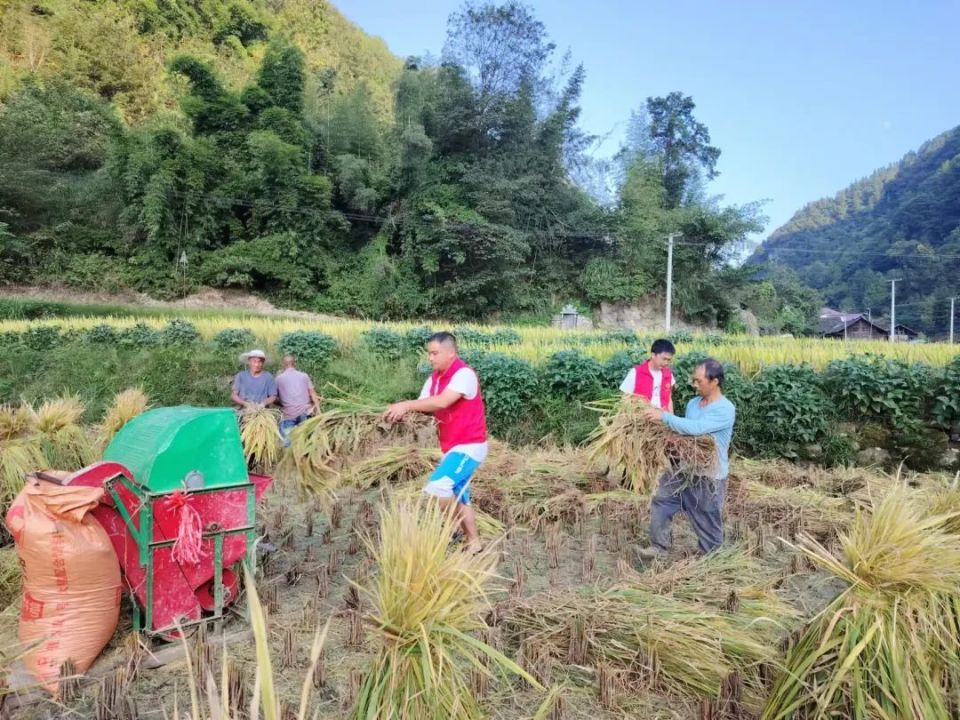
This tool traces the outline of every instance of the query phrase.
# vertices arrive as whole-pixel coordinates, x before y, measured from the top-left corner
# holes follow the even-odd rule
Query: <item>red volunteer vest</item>
[[[653,387],[653,375],[649,368],[649,360],[635,367],[635,381],[634,394],[641,396],[649,401],[652,397]],[[673,378],[672,373],[668,366],[661,369],[662,377],[660,393],[661,408],[665,410],[669,407],[672,391]]]
[[[447,452],[456,445],[479,443],[487,441],[484,403],[478,387],[478,394],[472,399],[462,397],[448,408],[436,411],[434,415],[437,421],[441,451]],[[472,369],[457,357],[444,373],[434,372],[431,377],[430,396],[437,396],[444,391],[455,373],[462,368]]]

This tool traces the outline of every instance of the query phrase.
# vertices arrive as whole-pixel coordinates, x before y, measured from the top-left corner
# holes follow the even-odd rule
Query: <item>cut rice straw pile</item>
[[[516,664],[477,637],[487,631],[484,618],[491,606],[487,596],[487,588],[495,576],[498,552],[492,545],[479,554],[449,551],[446,542],[452,530],[452,519],[435,503],[421,499],[395,502],[381,511],[379,547],[368,543],[380,570],[372,590],[360,589],[369,596],[375,609],[368,621],[379,649],[364,677],[357,701],[349,716],[354,720],[373,718],[416,718],[426,720],[474,720],[485,716],[471,690],[470,675],[476,671],[491,677],[508,674],[519,675],[535,686],[539,684]]]
[[[0,442],[0,505],[5,508],[23,488],[26,475],[39,469],[46,469],[48,465],[47,460],[40,442],[39,436],[30,437]]]
[[[662,423],[648,421],[641,414],[649,405],[635,398],[619,399],[594,403],[587,406],[602,413],[598,427],[589,437],[590,461],[602,462],[612,476],[635,492],[646,494],[652,493],[661,474],[668,469],[675,469],[693,476],[715,476],[717,459],[716,444],[711,436],[686,436],[675,433]]]
[[[758,668],[762,663],[776,661],[776,650],[762,621],[742,613],[735,613],[626,584],[619,584],[608,589],[585,588],[545,593],[521,602],[503,620],[518,640],[522,640],[561,661],[568,655],[574,628],[582,628],[580,640],[586,644],[584,662],[595,665],[603,663],[627,673],[635,685],[680,696],[713,699],[719,696],[724,683],[733,673],[740,676],[750,697],[755,701],[762,691]]]
[[[35,423],[36,417],[27,405],[16,406],[3,403],[0,407],[0,442],[30,435],[36,431]]]
[[[19,597],[21,589],[21,568],[16,550],[12,547],[2,547],[0,551],[0,607],[7,608]]]
[[[877,502],[871,513],[859,511],[849,532],[840,538],[842,551],[835,555],[811,538],[802,537],[799,547],[814,563],[845,581],[849,585],[808,627],[789,652],[783,672],[772,691],[762,716],[763,720],[786,720],[790,718],[922,718],[929,720],[955,718],[960,710],[956,695],[960,673],[960,536],[944,530],[956,515],[930,517],[914,495],[899,488]]]
[[[279,425],[281,413],[277,410],[257,405],[245,408],[240,412],[240,433],[246,459],[255,466],[267,470],[273,467],[279,459],[283,439],[279,430]]]
[[[749,527],[755,528],[763,524],[772,525],[784,531],[789,527],[791,536],[802,530],[821,538],[830,537],[848,527],[853,517],[851,503],[844,499],[826,495],[814,489],[800,486],[775,488],[759,482],[739,481],[731,476],[727,491],[727,509],[730,514],[746,522]]]
[[[114,398],[112,405],[107,410],[99,427],[99,435],[98,440],[101,448],[105,449],[116,434],[127,423],[147,410],[149,406],[149,399],[143,390],[139,388],[131,388],[118,393]]]

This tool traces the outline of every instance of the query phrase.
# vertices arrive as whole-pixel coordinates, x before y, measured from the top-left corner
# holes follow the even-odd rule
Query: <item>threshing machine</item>
[[[134,604],[134,630],[164,635],[206,620],[222,618],[225,608],[237,595],[239,578],[231,568],[253,547],[255,532],[255,507],[272,478],[248,473],[235,413],[229,409],[212,409],[183,406],[154,409],[134,418],[119,431],[106,450],[103,460],[73,474],[68,483],[105,487],[105,499],[94,514],[110,536]]]

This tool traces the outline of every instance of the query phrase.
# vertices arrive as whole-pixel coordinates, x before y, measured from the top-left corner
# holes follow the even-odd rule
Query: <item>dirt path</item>
[[[13,285],[0,287],[0,297],[5,297],[82,304],[95,304],[118,305],[130,308],[147,308],[199,310],[215,310],[302,318],[321,321],[335,321],[344,319],[336,316],[277,308],[266,299],[240,291],[205,288],[181,300],[171,301],[157,300],[145,294],[127,290],[116,294],[97,292],[85,292],[61,286],[42,287]]]

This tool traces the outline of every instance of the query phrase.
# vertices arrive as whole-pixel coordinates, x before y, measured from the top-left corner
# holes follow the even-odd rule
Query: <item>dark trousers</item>
[[[685,512],[697,536],[700,551],[705,554],[721,546],[724,538],[722,515],[726,489],[727,479],[714,480],[700,477],[692,478],[679,473],[667,472],[660,479],[657,491],[652,500],[650,533],[652,546],[666,553],[672,545],[672,518],[678,512]]]

